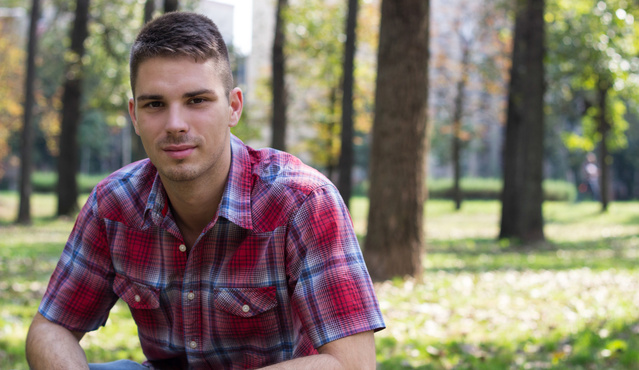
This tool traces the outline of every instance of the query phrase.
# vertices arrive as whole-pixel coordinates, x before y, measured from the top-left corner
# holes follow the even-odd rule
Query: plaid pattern
[[[38,311],[48,319],[75,331],[91,331],[105,324],[111,308],[119,298],[127,303],[136,322],[143,351],[156,368],[253,368],[317,353],[316,348],[331,341],[363,331],[383,329],[384,324],[370,279],[346,208],[337,190],[326,178],[291,155],[270,149],[254,150],[232,135],[232,163],[228,181],[216,218],[211,221],[188,254],[182,250],[183,239],[171,213],[167,197],[155,168],[148,160],[137,162],[114,173],[97,186],[81,211]]]

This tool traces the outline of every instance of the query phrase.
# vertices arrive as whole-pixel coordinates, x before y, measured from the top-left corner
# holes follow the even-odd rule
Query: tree
[[[598,150],[602,211],[607,210],[612,191],[608,188],[612,182],[610,170],[612,154],[627,146],[627,132],[629,125],[626,118],[629,113],[637,113],[636,107],[639,102],[636,94],[639,69],[636,57],[639,52],[636,35],[639,30],[639,23],[635,21],[639,15],[639,11],[625,0],[608,0],[596,2],[581,0],[568,3],[564,1],[551,1],[548,13],[549,68],[550,118],[553,124],[564,129],[562,139],[574,159],[573,168],[578,172],[586,152]]]
[[[502,194],[501,228],[499,238],[516,239],[523,242],[536,242],[544,240],[542,207],[543,199],[542,183],[543,177],[544,93],[545,89],[543,60],[545,52],[544,45],[544,0],[517,0],[515,11],[515,26],[511,76],[509,88],[507,116],[503,160],[503,176],[504,182]]]
[[[454,100],[454,104],[452,126],[452,143],[451,147],[452,151],[453,171],[454,176],[453,187],[453,197],[455,204],[455,209],[460,211],[462,200],[462,192],[460,184],[461,178],[461,157],[463,133],[462,128],[462,121],[464,114],[466,89],[469,81],[469,71],[471,60],[471,45],[472,41],[467,28],[466,29],[459,25],[455,28],[458,30],[462,56],[460,65],[461,69],[461,75],[456,85],[456,95]]]
[[[277,4],[276,15],[275,32],[272,50],[272,145],[273,149],[286,150],[287,103],[287,93],[285,80],[286,60],[284,52],[285,39],[284,20],[283,15],[288,4],[288,0],[278,0]]]
[[[24,83],[25,63],[25,57],[24,48],[21,44],[21,39],[18,35],[21,30],[17,27],[15,18],[8,17],[0,19],[0,82],[0,127],[0,180],[5,174],[5,163],[11,166],[11,162],[15,162],[10,155],[11,151],[10,138],[20,129],[23,119],[23,108],[22,104]],[[8,161],[4,160],[9,156]]]
[[[71,216],[77,209],[78,186],[76,177],[78,170],[78,150],[77,133],[81,118],[82,84],[84,78],[83,59],[85,52],[85,41],[88,36],[89,10],[89,0],[77,0],[76,4],[74,24],[71,33],[71,46],[67,55],[66,77],[62,102],[63,106],[62,110],[60,144],[58,163],[58,183],[57,187],[58,199],[57,216]]]
[[[422,271],[422,252],[424,248],[423,214],[425,199],[425,170],[427,150],[427,121],[429,34],[429,0],[382,0],[378,55],[378,64],[375,100],[375,114],[372,136],[368,228],[364,252],[373,279],[387,279],[396,276],[412,275],[419,276]]]
[[[155,0],[147,0],[145,1],[144,12],[144,22],[145,24],[149,22],[153,18],[153,14],[155,11]]]
[[[172,12],[173,11],[177,11],[179,7],[179,1],[177,0],[164,0],[164,13]]]
[[[140,160],[146,157],[146,153],[143,147],[141,140],[137,134],[135,133],[135,129],[133,125],[129,123],[129,131],[131,150],[131,161],[135,161]],[[153,19],[153,14],[155,11],[155,0],[146,0],[144,8],[144,20],[143,20],[145,24]],[[165,4],[165,10],[166,8],[166,2]]]
[[[17,222],[21,224],[28,224],[31,222],[30,203],[32,188],[31,184],[32,156],[34,135],[33,131],[33,112],[35,103],[34,90],[36,70],[35,65],[35,58],[37,51],[37,24],[40,17],[40,0],[32,0],[31,16],[29,30],[25,87],[24,120],[23,119],[21,154],[20,200],[19,210]]]
[[[354,137],[353,114],[354,63],[356,46],[356,36],[357,16],[359,4],[359,0],[348,0],[348,13],[346,23],[346,44],[344,49],[343,66],[342,103],[342,117],[341,148],[339,166],[339,171],[340,175],[339,180],[338,187],[344,201],[347,206],[349,205],[352,192],[352,171],[354,160],[353,137]]]

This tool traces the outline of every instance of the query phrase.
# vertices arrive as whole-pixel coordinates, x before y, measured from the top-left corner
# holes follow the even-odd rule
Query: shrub
[[[502,183],[501,179],[489,178],[465,178],[461,180],[461,186],[463,199],[476,199],[489,200],[500,199],[502,187]],[[557,180],[546,180],[543,182],[544,196],[544,200],[561,201],[573,201],[576,199],[577,191],[574,184],[565,181]],[[430,199],[452,199],[452,191],[453,183],[452,179],[432,179],[428,181],[428,190]]]

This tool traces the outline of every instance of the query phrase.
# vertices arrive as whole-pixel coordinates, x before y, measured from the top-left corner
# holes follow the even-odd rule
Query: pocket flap
[[[216,292],[214,306],[215,308],[240,317],[250,317],[258,315],[271,309],[277,306],[276,287],[263,287],[261,288],[217,288],[213,290]]]
[[[114,281],[113,288],[114,292],[133,309],[155,309],[159,308],[159,298],[160,290],[155,288],[135,282],[124,276],[116,274]]]

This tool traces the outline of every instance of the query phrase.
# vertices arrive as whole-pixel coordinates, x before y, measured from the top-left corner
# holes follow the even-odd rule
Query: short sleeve
[[[84,332],[94,330],[105,324],[110,310],[118,298],[112,289],[114,274],[103,221],[97,217],[97,203],[96,194],[94,189],[78,216],[76,222],[52,276],[38,311],[46,318],[71,330]]]
[[[291,221],[288,229],[286,242],[287,260],[287,271],[292,298],[293,310],[298,313],[302,324],[316,348],[335,340],[361,332],[372,330],[381,330],[385,326],[371,280],[364,261],[353,227],[351,218],[336,188],[330,184],[315,190],[309,195]]]

